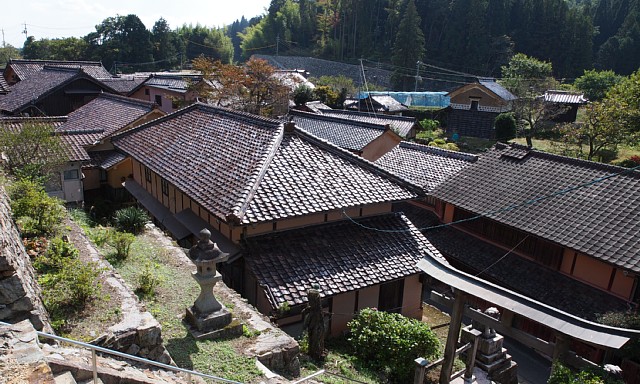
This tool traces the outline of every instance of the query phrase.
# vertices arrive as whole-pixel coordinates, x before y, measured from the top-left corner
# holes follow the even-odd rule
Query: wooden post
[[[570,343],[570,339],[567,335],[557,332],[555,335],[556,340],[555,342],[552,359],[554,363],[559,362],[566,366],[567,363],[567,356],[569,351]],[[554,365],[552,365],[552,370],[551,375],[553,375],[553,371]]]
[[[416,366],[415,370],[414,379],[414,384],[424,384],[425,373],[426,369],[425,369],[429,362],[425,359],[420,357],[415,359]]]
[[[439,381],[440,384],[449,384],[451,375],[455,358],[455,353],[461,326],[462,319],[464,311],[464,300],[465,296],[463,292],[456,289],[455,292],[455,301],[453,305],[447,339],[445,347],[444,360],[441,370]]]
[[[479,338],[482,332],[476,329],[472,329],[468,332],[473,336],[472,346],[467,352],[466,363],[465,361],[466,366],[464,376],[464,382],[472,382],[473,376],[473,371],[475,364],[475,360],[478,346]]]

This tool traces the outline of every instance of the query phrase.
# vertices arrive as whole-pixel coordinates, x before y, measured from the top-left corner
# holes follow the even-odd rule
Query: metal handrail
[[[97,364],[96,351],[151,365],[165,369],[180,372],[187,373],[187,379],[190,383],[192,375],[215,380],[226,383],[237,384],[244,384],[244,383],[231,380],[203,373],[178,367],[131,355],[117,351],[102,347],[50,334],[36,330],[37,335],[43,337],[83,347],[92,351],[93,380],[95,384],[97,384]],[[12,324],[0,321],[0,325],[10,325]]]

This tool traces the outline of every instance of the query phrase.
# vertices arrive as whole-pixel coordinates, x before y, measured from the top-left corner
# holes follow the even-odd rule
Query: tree
[[[304,105],[308,102],[312,100],[314,96],[313,91],[309,86],[303,84],[297,87],[294,91],[293,96],[293,100],[297,107],[298,106]]]
[[[601,71],[595,70],[585,70],[583,75],[579,77],[575,80],[574,85],[577,89],[581,90],[590,101],[599,101],[603,99],[609,89],[621,81],[623,77],[610,70]]]
[[[516,137],[517,129],[516,121],[514,115],[510,112],[502,113],[497,116],[494,123],[495,129],[495,135],[497,140],[505,142],[512,139]]]
[[[94,59],[99,60],[108,68],[126,68],[130,71],[141,70],[152,68],[153,56],[153,46],[150,39],[151,35],[137,15],[130,14],[126,16],[107,17],[96,28],[96,32],[90,33],[84,38],[88,45],[88,55]]]
[[[407,0],[403,17],[400,23],[393,48],[392,64],[397,68],[394,72],[392,79],[395,89],[402,90],[406,90],[411,89],[415,79],[407,73],[407,68],[413,68],[418,61],[422,60],[425,52],[425,39],[420,27],[421,21],[416,8],[414,0]]]
[[[22,57],[19,50],[11,45],[12,44],[8,44],[4,47],[0,47],[0,68],[4,68],[6,66],[10,59],[18,59]]]
[[[618,121],[629,126],[627,128],[631,134],[638,134],[640,131],[640,69],[628,77],[623,79],[612,87],[607,94],[606,99],[609,105],[608,112],[609,118],[614,121]]]
[[[73,37],[57,39],[40,39],[37,42],[33,36],[29,36],[25,42],[23,50],[24,57],[28,59],[66,60],[81,60],[86,56],[87,45],[86,41],[82,39]]]
[[[226,64],[231,63],[233,58],[233,44],[228,36],[225,35],[224,30],[204,27],[198,24],[195,26],[185,24],[177,29],[177,33],[185,44],[186,56],[186,60],[193,60],[201,56],[209,58],[214,61],[218,60]]]
[[[153,57],[159,67],[171,69],[177,67],[180,63],[180,61],[184,47],[182,42],[176,33],[170,29],[169,25],[164,18],[160,18],[154,25],[152,31],[151,40],[153,47]]]
[[[278,113],[287,112],[282,109],[288,105],[288,89],[278,77],[274,76],[275,69],[264,60],[252,58],[242,67],[231,64],[226,64],[203,57],[193,61],[193,68],[200,71],[207,82],[211,86],[205,87],[194,84],[189,87],[202,98],[215,105],[223,105],[255,114],[266,116],[273,116]]]
[[[624,121],[618,120],[610,109],[614,106],[607,101],[592,103],[586,107],[586,118],[584,122],[563,125],[559,129],[564,143],[578,148],[577,156],[584,157],[589,160],[594,160],[598,157],[602,162],[604,150],[610,150],[615,151],[620,143],[629,142],[632,136],[630,134]]]
[[[61,167],[68,159],[65,154],[59,137],[55,136],[53,126],[43,123],[28,123],[23,125],[21,129],[16,130],[0,122],[0,150],[6,158],[4,165],[9,173],[37,182],[44,183],[57,173]]]
[[[518,53],[512,57],[507,66],[503,66],[501,84],[519,98],[514,101],[514,109],[516,120],[524,131],[528,146],[532,146],[532,137],[550,118],[562,111],[555,107],[550,107],[544,103],[542,96],[546,90],[553,89],[557,83],[552,76],[552,63],[542,61],[524,54]]]

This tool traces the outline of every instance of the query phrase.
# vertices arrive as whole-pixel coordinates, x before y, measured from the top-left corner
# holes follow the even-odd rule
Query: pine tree
[[[411,74],[411,69],[415,67],[417,62],[421,60],[425,53],[425,39],[422,31],[420,27],[421,21],[416,8],[414,0],[407,0],[405,10],[398,29],[393,49],[392,62],[396,69],[392,77],[392,82],[395,89],[407,90],[411,89],[416,79]]]

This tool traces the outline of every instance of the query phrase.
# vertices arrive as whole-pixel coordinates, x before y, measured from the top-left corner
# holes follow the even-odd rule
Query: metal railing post
[[[93,380],[94,384],[98,384],[97,365],[97,360],[96,351],[95,349],[91,349],[92,357],[92,364]]]

